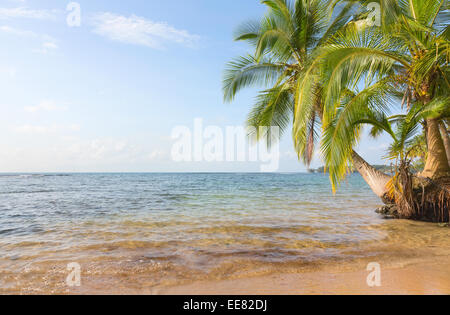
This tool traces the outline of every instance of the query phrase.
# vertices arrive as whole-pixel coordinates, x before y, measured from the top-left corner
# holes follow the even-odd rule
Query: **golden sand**
[[[166,288],[153,292],[159,294],[184,295],[293,295],[412,295],[450,295],[450,257],[442,257],[438,262],[424,261],[406,262],[381,268],[381,287],[368,287],[367,278],[370,273],[365,270],[347,271],[321,271],[296,274],[279,274],[261,277],[210,282],[199,282],[187,285]]]

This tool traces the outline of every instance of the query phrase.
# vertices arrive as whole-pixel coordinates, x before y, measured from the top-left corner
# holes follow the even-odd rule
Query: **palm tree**
[[[316,0],[305,1],[299,0],[294,2],[283,0],[266,0],[261,2],[268,7],[268,12],[261,21],[248,22],[237,29],[235,40],[248,42],[254,50],[251,55],[240,57],[229,63],[225,72],[223,85],[225,101],[232,101],[237,93],[242,89],[256,84],[264,86],[264,90],[259,92],[254,106],[249,115],[247,124],[254,127],[267,126],[278,126],[283,134],[292,120],[294,105],[294,98],[297,82],[302,75],[309,60],[318,46],[325,42],[345,21],[350,10],[346,9],[327,29],[330,19],[329,13],[330,4],[324,1]],[[317,132],[319,127],[321,106],[318,86],[314,92],[318,95],[312,102],[307,114],[308,126],[301,131],[305,140],[299,148],[300,155],[307,165],[311,162],[314,145],[317,139]],[[258,135],[259,138],[268,137],[267,134]]]
[[[439,126],[440,127],[440,131],[444,142],[445,151],[450,165],[450,137],[447,125],[444,121],[442,121]]]
[[[354,125],[355,120],[368,112],[380,112],[386,115],[389,111],[389,105],[391,101],[388,94],[392,93],[394,88],[390,82],[386,81],[381,81],[360,91],[357,89],[353,90],[347,88],[342,90],[338,103],[332,117],[323,116],[325,122],[322,140],[322,151],[324,160],[329,172],[333,190],[336,191],[340,181],[349,171],[349,161],[353,162],[353,167],[360,173],[372,189],[373,192],[387,203],[393,202],[388,196],[387,184],[392,177],[373,169],[352,149],[357,145],[360,140],[362,132],[362,125]],[[377,136],[373,132],[372,136]]]
[[[295,100],[299,92],[299,85],[314,59],[333,37],[338,30],[344,27],[356,10],[356,3],[350,3],[337,6],[337,1],[332,2],[320,0],[297,0],[293,2],[285,0],[269,0],[261,2],[268,6],[268,13],[261,21],[249,22],[238,28],[235,39],[248,42],[254,50],[252,54],[238,58],[229,63],[225,72],[223,85],[225,101],[232,101],[236,95],[241,89],[256,85],[264,86],[264,90],[260,91],[256,99],[256,103],[250,113],[247,124],[259,132],[259,126],[276,126],[280,128],[280,135],[288,128],[295,115]],[[295,146],[299,156],[308,167],[311,162],[316,145],[320,137],[323,111],[323,89],[320,81],[316,81],[310,87],[312,92],[307,102],[296,116],[297,125],[293,132]],[[372,178],[382,178],[384,184],[391,178],[371,166],[351,150],[358,159],[359,170],[372,188],[376,191],[376,186]],[[268,142],[271,138],[270,133],[262,134],[257,133],[258,138],[266,138]],[[318,67],[313,75],[319,76]],[[299,118],[303,119],[299,125]],[[334,8],[336,14],[332,15]]]
[[[410,156],[413,161],[412,164],[412,168],[413,172],[417,173],[423,171],[427,157],[427,147],[426,143],[425,134],[422,132],[414,137],[410,142],[408,148],[407,146],[407,151],[410,152]]]
[[[422,121],[426,119],[435,119],[447,113],[449,109],[445,103],[439,102],[431,102],[425,105],[418,103],[413,104],[406,114],[398,115],[387,117],[384,112],[379,112],[370,109],[363,110],[359,112],[353,117],[352,126],[356,129],[363,125],[372,125],[371,135],[375,137],[384,132],[391,136],[392,143],[388,150],[387,158],[396,162],[395,173],[391,180],[387,183],[388,195],[397,205],[397,210],[400,217],[405,218],[419,218],[427,215],[433,219],[439,221],[443,221],[448,220],[449,208],[450,200],[447,200],[447,205],[448,213],[443,211],[435,212],[431,216],[424,211],[425,197],[422,190],[422,198],[415,198],[414,180],[418,181],[410,171],[410,166],[415,154],[416,146],[421,146],[420,142],[415,144],[418,132],[422,126]]]
[[[317,55],[298,84],[295,106],[294,130],[300,130],[304,124],[303,112],[314,92],[313,85],[322,81],[324,138],[322,148],[326,163],[330,170],[331,179],[334,187],[344,178],[348,162],[356,159],[351,150],[359,140],[360,128],[351,128],[352,115],[369,107],[379,110],[389,110],[398,98],[409,107],[413,104],[449,107],[449,93],[450,84],[448,63],[450,51],[449,41],[450,35],[447,12],[448,0],[416,0],[402,1],[380,0],[382,27],[363,27],[357,23],[349,23],[345,28],[341,28],[337,33]],[[439,126],[449,114],[444,114],[439,117],[423,119],[428,147],[428,156],[422,176],[433,179],[450,177],[450,168]],[[364,86],[361,92],[348,96],[350,90],[362,85]],[[320,75],[317,74],[317,68],[321,69]]]

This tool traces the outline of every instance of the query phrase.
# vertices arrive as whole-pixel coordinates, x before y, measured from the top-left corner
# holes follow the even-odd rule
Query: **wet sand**
[[[95,256],[88,252],[80,263],[82,267],[81,286],[69,288],[66,284],[67,271],[66,266],[71,260],[51,260],[41,263],[27,264],[26,268],[0,272],[0,294],[120,294],[157,295],[301,295],[370,294],[446,295],[450,293],[450,229],[432,224],[408,221],[395,220],[371,227],[385,234],[384,238],[380,240],[351,244],[340,251],[338,255],[305,261],[270,263],[254,259],[242,259],[234,256],[206,265],[199,260],[194,260],[192,266],[165,265],[156,263],[143,255],[148,249],[133,248],[123,252],[121,257],[106,257],[94,260]],[[369,263],[379,263],[381,270],[381,287],[368,287],[367,280],[370,271],[366,271]]]
[[[374,229],[386,231],[386,237],[381,241],[361,244],[346,253],[354,259],[332,259],[317,263],[298,269],[293,272],[276,272],[271,274],[213,281],[200,281],[182,285],[176,285],[155,290],[153,294],[170,294],[181,295],[186,294],[201,295],[205,294],[220,295],[240,295],[245,294],[268,295],[383,295],[450,295],[450,229],[432,224],[402,220],[385,221]],[[379,263],[381,270],[381,287],[369,287],[366,281],[371,271],[367,271],[368,263]]]
[[[321,271],[296,274],[279,274],[261,277],[211,282],[199,282],[187,285],[168,288],[153,293],[161,294],[182,295],[242,295],[246,294],[267,295],[397,295],[450,295],[450,257],[442,257],[438,262],[426,261],[409,261],[386,266],[381,265],[381,287],[368,287],[367,278],[370,273],[365,270],[343,271]]]
[[[228,276],[210,274],[207,279],[190,280],[172,284],[148,285],[152,276],[143,274],[128,274],[113,286],[106,285],[112,280],[101,277],[95,281],[91,278],[84,282],[82,288],[66,291],[67,294],[133,294],[156,295],[446,295],[450,294],[450,249],[448,242],[449,228],[437,228],[433,225],[406,221],[390,221],[384,227],[411,231],[411,227],[420,226],[423,233],[414,233],[415,237],[409,234],[407,239],[388,238],[381,242],[364,246],[365,254],[348,260],[332,259],[287,269],[281,268],[266,274],[250,274],[245,272]],[[367,271],[368,263],[379,263],[381,270],[381,287],[369,287],[367,279],[371,271]],[[245,267],[236,262],[235,268],[239,269]]]

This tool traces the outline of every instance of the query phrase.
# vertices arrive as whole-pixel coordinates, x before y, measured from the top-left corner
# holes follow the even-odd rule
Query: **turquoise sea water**
[[[273,266],[308,263],[320,260],[343,258],[359,244],[382,239],[383,233],[371,227],[383,220],[373,212],[381,204],[359,175],[351,175],[341,188],[336,196],[332,195],[328,177],[323,174],[41,174],[2,174],[0,178],[0,290],[44,290],[45,286],[53,287],[52,281],[59,281],[61,286],[67,262],[80,262],[85,273],[93,277],[123,274],[145,273],[147,283],[154,284],[181,280],[197,275],[222,275],[248,273]]]

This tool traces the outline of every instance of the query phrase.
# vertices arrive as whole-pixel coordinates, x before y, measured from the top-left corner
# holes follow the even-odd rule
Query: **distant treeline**
[[[390,166],[384,165],[371,165],[375,168],[380,171],[384,173],[390,173],[392,172],[392,168]],[[314,173],[325,173],[325,166],[324,168],[323,166],[316,169],[310,169],[309,172]],[[353,173],[357,173],[357,170],[353,169],[352,171]],[[327,172],[328,174],[328,169]]]

